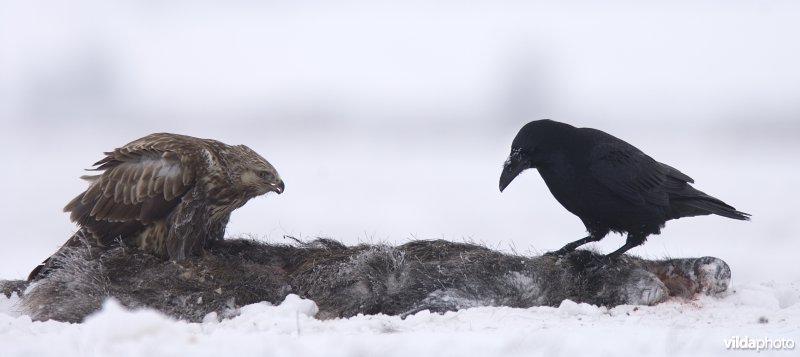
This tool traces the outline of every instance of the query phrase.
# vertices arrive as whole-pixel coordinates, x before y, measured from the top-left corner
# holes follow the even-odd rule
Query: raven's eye
[[[526,155],[527,155],[527,150],[525,150],[521,148],[516,148],[512,150],[511,155],[511,156],[516,157],[520,157]]]
[[[266,180],[270,180],[274,178],[274,176],[271,172],[267,171],[257,171],[256,173],[258,176],[259,177]]]

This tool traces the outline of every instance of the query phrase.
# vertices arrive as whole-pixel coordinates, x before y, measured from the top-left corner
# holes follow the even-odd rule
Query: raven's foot
[[[586,275],[590,275],[602,271],[605,267],[613,264],[613,259],[609,259],[608,257],[598,254],[588,250],[578,250],[559,256],[559,259],[564,259],[577,274]],[[551,253],[554,255],[560,252],[557,251]]]
[[[558,258],[566,256],[568,254],[573,252],[575,250],[567,250],[563,248],[561,248],[561,249],[544,253],[543,256],[554,257]]]
[[[606,256],[595,256],[592,260],[588,261],[584,266],[584,270],[588,273],[596,273],[600,271],[605,269],[613,264],[616,260],[615,258]]]

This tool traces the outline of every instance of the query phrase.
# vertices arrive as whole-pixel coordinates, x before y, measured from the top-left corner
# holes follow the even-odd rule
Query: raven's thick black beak
[[[529,162],[523,158],[521,152],[518,150],[512,150],[512,151],[505,163],[500,177],[499,188],[501,192],[524,170],[530,168]]]

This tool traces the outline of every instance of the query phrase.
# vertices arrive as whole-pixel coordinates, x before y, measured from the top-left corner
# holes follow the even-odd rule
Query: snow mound
[[[608,308],[602,307],[597,306],[584,303],[577,303],[570,300],[564,300],[558,308],[558,311],[567,316],[578,316],[582,315],[589,316],[597,316],[601,315],[608,314]]]

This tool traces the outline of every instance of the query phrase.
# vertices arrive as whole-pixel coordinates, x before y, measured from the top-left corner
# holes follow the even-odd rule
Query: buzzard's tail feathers
[[[63,245],[51,256],[46,259],[29,273],[27,280],[30,281],[35,281],[43,278],[50,274],[54,270],[60,268],[60,265],[58,256],[63,254],[67,248],[73,248],[83,246],[90,246],[94,244],[91,238],[91,234],[84,229],[80,229]]]

